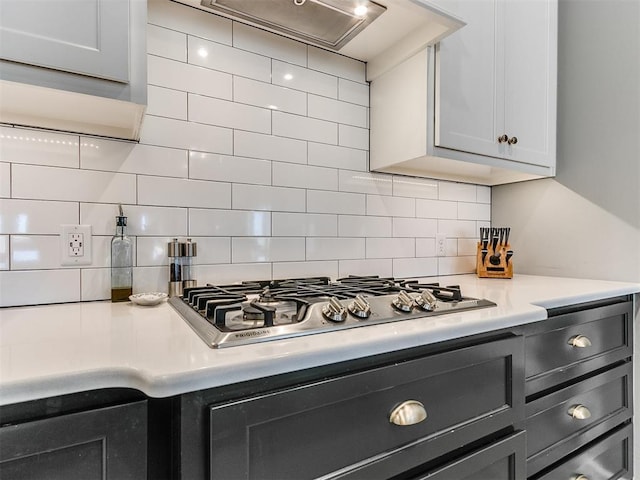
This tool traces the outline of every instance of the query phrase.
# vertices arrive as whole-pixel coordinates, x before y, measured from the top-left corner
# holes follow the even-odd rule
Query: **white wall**
[[[168,278],[166,243],[173,237],[191,237],[198,242],[196,277],[200,283],[315,275],[377,274],[396,277],[462,273],[474,271],[475,239],[480,226],[489,226],[491,189],[480,186],[368,173],[368,116],[369,94],[365,64],[166,0],[149,1],[148,54],[149,103],[139,144],[0,126],[0,306],[103,299],[109,298],[109,239],[113,233],[117,204],[122,201],[137,248],[133,291],[166,291]],[[93,265],[80,268],[60,267],[60,224],[91,224],[93,231]],[[435,233],[447,234],[447,257],[435,258]]]
[[[492,224],[511,226],[516,270],[523,273],[630,281],[640,281],[640,2],[621,0],[599,1],[560,0],[559,13],[558,169],[556,178],[497,187],[493,189]]]

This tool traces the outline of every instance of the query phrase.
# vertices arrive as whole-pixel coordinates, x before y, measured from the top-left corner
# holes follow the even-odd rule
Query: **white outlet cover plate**
[[[92,230],[91,225],[61,225],[60,245],[61,263],[62,266],[92,265]],[[83,234],[83,256],[73,256],[69,254],[69,240],[72,234]]]
[[[440,257],[442,256],[446,256],[446,248],[447,238],[445,234],[436,234],[436,256]]]

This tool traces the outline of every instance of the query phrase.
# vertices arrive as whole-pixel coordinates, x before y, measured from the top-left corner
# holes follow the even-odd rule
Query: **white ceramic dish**
[[[167,298],[167,294],[159,292],[152,292],[148,293],[143,293],[135,294],[128,297],[134,303],[138,305],[149,306],[156,305],[162,302]]]

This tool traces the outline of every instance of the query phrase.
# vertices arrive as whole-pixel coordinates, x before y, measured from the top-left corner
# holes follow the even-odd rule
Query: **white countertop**
[[[138,306],[131,303],[92,302],[0,309],[0,405],[101,388],[124,387],[137,389],[152,397],[164,397],[391,351],[467,336],[545,319],[548,308],[640,292],[640,284],[519,275],[510,280],[480,279],[473,275],[428,278],[443,285],[460,284],[465,296],[490,299],[497,307],[456,313],[424,319],[410,320],[243,346],[218,349],[209,349],[182,318],[166,303],[151,307]]]

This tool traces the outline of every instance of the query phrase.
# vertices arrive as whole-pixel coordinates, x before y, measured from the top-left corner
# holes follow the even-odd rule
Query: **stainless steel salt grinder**
[[[182,282],[183,278],[182,271],[182,250],[181,246],[184,245],[177,240],[175,237],[172,241],[168,242],[169,274],[168,293],[169,297],[181,296],[183,292],[183,286]]]
[[[197,286],[196,280],[193,276],[193,257],[197,256],[197,242],[192,242],[190,238],[187,238],[185,243],[181,243],[182,251],[182,282],[183,288],[188,288]]]

